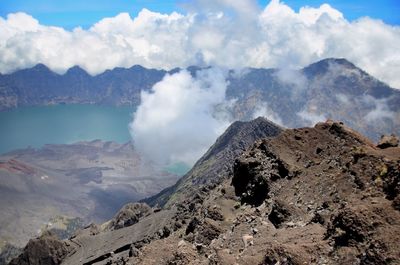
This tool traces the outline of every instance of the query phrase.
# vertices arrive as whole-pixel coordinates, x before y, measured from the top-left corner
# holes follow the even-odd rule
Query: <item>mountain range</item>
[[[343,121],[351,127],[358,130],[375,141],[383,134],[395,133],[400,131],[400,91],[386,85],[345,59],[330,58],[320,61],[298,70],[276,69],[262,69],[248,68],[240,70],[231,70],[227,75],[228,86],[226,92],[226,98],[233,101],[230,111],[231,121],[240,120],[249,120],[261,115],[266,116],[284,126],[292,128],[302,126],[308,126],[328,118]],[[182,70],[178,68],[168,71],[164,70],[148,69],[137,65],[130,68],[116,68],[95,76],[91,76],[78,66],[72,68],[62,75],[53,72],[43,64],[39,64],[32,68],[17,71],[11,74],[0,75],[0,111],[18,107],[57,104],[83,104],[126,105],[136,107],[140,104],[140,91],[148,91],[167,74],[173,74]],[[193,66],[186,69],[194,76],[203,68]]]

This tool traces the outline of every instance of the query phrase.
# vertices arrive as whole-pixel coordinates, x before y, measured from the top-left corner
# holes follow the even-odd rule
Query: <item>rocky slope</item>
[[[345,59],[325,59],[299,70],[273,69],[245,69],[241,71],[231,71],[227,77],[228,85],[226,93],[227,99],[236,99],[231,109],[232,120],[248,120],[261,115],[267,116],[285,126],[292,128],[311,125],[328,118],[344,121],[347,125],[359,131],[374,140],[378,140],[381,134],[388,134],[400,131],[400,91],[392,88],[374,78]],[[37,66],[6,75],[0,75],[0,111],[16,107],[55,104],[97,104],[138,106],[140,102],[140,93],[144,90],[148,90],[167,74],[173,74],[181,69],[175,69],[170,71],[147,69],[140,66],[134,66],[128,69],[120,68],[113,69],[96,76],[91,76],[79,67],[72,68],[63,75],[56,74],[43,65]],[[190,67],[187,69],[194,75],[202,68]]]
[[[282,128],[262,117],[260,117],[252,121],[246,122],[237,121],[233,123],[216,141],[214,145],[198,160],[191,170],[180,179],[175,185],[164,190],[153,197],[143,200],[150,205],[157,206],[171,205],[177,201],[181,201],[186,197],[199,189],[200,186],[214,186],[218,184],[228,176],[232,174],[234,160],[242,153],[253,144],[254,141],[265,137],[272,137],[277,135],[281,132]]]
[[[317,124],[314,128],[287,129],[275,137],[259,139],[245,152],[239,152],[231,165],[232,170],[222,171],[220,176],[211,174],[204,180],[201,174],[187,178],[180,183],[192,183],[194,188],[188,193],[181,194],[175,198],[172,192],[165,209],[154,208],[150,211],[144,206],[145,214],[138,217],[133,225],[114,230],[93,225],[85,229],[70,240],[53,245],[64,255],[64,243],[72,249],[65,257],[62,264],[400,264],[400,251],[398,244],[400,237],[400,149],[396,140],[383,139],[378,148],[360,134],[337,122],[329,121]],[[36,252],[27,247],[24,252],[14,263],[25,260]],[[53,257],[46,252],[41,256],[53,261],[40,264],[58,264]],[[138,216],[136,211],[124,210],[122,216]],[[140,205],[126,209],[143,209]],[[218,180],[212,182],[213,176]]]
[[[0,156],[0,191],[1,195],[0,210],[0,252],[12,254],[15,247],[23,247],[29,239],[36,236],[45,230],[51,230],[63,238],[68,237],[78,228],[89,222],[103,222],[113,216],[118,209],[128,202],[135,201],[155,194],[166,187],[173,185],[179,177],[171,173],[144,163],[134,149],[131,143],[121,144],[96,140],[89,142],[83,142],[67,145],[47,145],[39,149],[29,148],[8,153]]]
[[[156,240],[141,248],[138,256],[127,260],[133,264],[400,264],[400,251],[398,247],[400,227],[399,199],[400,195],[400,147],[390,147],[383,149],[376,147],[364,137],[339,123],[328,122],[318,124],[313,128],[286,130],[275,138],[258,140],[251,148],[235,161],[233,176],[200,198],[192,211],[188,224],[165,239]]]
[[[186,174],[177,184],[162,192],[158,196],[148,200],[153,205],[163,205],[167,202],[171,205],[170,209],[159,212],[157,206],[151,211],[145,207],[135,204],[126,206],[111,220],[100,226],[90,226],[81,234],[76,236],[72,241],[82,247],[76,250],[78,254],[74,255],[69,259],[70,264],[78,264],[77,257],[88,262],[108,255],[109,250],[116,250],[122,248],[125,252],[127,244],[129,251],[129,246],[134,242],[138,245],[149,240],[149,238],[159,238],[165,236],[178,227],[182,225],[180,221],[182,215],[186,215],[185,212],[183,201],[190,199],[192,195],[197,193],[208,186],[212,187],[223,181],[232,171],[233,163],[235,158],[246,150],[255,140],[270,136],[275,136],[281,131],[280,127],[263,118],[259,118],[251,122],[236,122],[230,126],[227,130],[216,142],[202,158],[198,161],[191,171]],[[123,228],[128,224],[136,223],[140,219],[144,220],[128,228]],[[90,246],[90,250],[97,249],[95,253],[89,252],[86,246]],[[124,232],[117,231],[118,237],[112,230],[129,230]],[[135,237],[137,242],[132,239],[132,233],[138,234]],[[149,215],[147,214],[152,212],[156,213]],[[104,232],[99,234],[100,230]],[[101,239],[97,238],[98,235]]]

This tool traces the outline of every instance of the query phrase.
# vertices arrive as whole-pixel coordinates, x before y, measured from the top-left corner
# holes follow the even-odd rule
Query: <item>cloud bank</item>
[[[265,7],[258,6],[254,0],[235,1],[231,0],[198,0],[186,6],[188,14],[160,14],[144,9],[133,19],[126,12],[100,21],[87,30],[79,28],[69,31],[61,28],[41,25],[35,18],[23,13],[10,14],[5,18],[0,18],[0,72],[5,73],[43,63],[60,73],[75,65],[79,65],[93,75],[115,67],[129,67],[137,63],[146,67],[170,69],[178,66],[183,67],[190,65],[216,65],[229,68],[254,67],[270,67],[299,68],[326,57],[344,57],[378,78],[396,88],[400,87],[400,27],[387,25],[381,21],[365,17],[352,22],[347,21],[339,11],[325,4],[317,8],[303,7],[297,12],[278,0],[273,0]]]
[[[228,127],[229,123],[224,114],[224,108],[217,107],[225,104],[225,93],[227,86],[225,74],[221,69],[212,68],[196,72],[196,77],[192,77],[188,71],[184,70],[172,75],[167,75],[148,92],[141,91],[141,104],[134,115],[134,119],[130,126],[131,133],[134,140],[134,144],[138,151],[148,159],[152,160],[161,166],[179,162],[191,165],[205,153],[208,147],[212,145],[216,139]]]

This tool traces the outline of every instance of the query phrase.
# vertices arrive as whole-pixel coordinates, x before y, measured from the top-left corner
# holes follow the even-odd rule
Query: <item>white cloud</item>
[[[310,108],[307,110],[308,109],[304,109],[296,114],[304,121],[307,126],[313,126],[317,123],[326,121],[327,119],[324,114],[317,112],[317,110]]]
[[[273,122],[281,126],[284,126],[284,124],[282,120],[279,115],[270,109],[266,103],[262,102],[260,103],[258,103],[253,113],[253,118],[262,117],[264,117]]]
[[[165,76],[163,80],[156,84],[150,92],[141,92],[141,103],[136,112],[130,127],[135,146],[144,157],[152,160],[160,165],[165,165],[170,163],[183,162],[191,166],[213,143],[216,139],[229,125],[229,121],[225,120],[226,116],[219,112],[224,112],[223,108],[216,112],[218,106],[225,104],[225,93],[227,85],[224,71],[214,68],[198,71],[195,78],[191,76],[189,72],[184,70],[172,75]]]
[[[178,66],[183,67],[196,63],[216,65],[230,68],[253,67],[270,67],[299,68],[326,57],[345,57],[371,74],[395,87],[400,89],[400,49],[400,27],[387,25],[380,21],[365,17],[352,22],[347,21],[339,11],[326,4],[316,8],[304,7],[297,12],[278,0],[273,0],[264,8],[259,7],[254,0],[233,1],[225,0],[198,0],[187,7],[188,14],[160,14],[144,9],[133,19],[126,12],[100,21],[87,30],[77,28],[69,32],[61,28],[41,25],[37,20],[24,13],[9,14],[6,19],[0,18],[0,72],[8,72],[18,69],[32,66],[40,62],[61,73],[73,65],[79,65],[94,74],[119,66],[124,68],[138,63],[147,67],[171,69]]]
[[[366,95],[361,98],[361,99],[364,103],[371,106],[372,110],[366,114],[364,118],[366,122],[371,123],[384,119],[387,119],[394,120],[395,118],[396,113],[390,110],[387,104],[387,98],[379,99],[377,99],[371,96],[367,95]]]
[[[308,86],[308,82],[307,78],[301,71],[290,69],[284,68],[280,68],[274,74],[281,83],[287,86],[292,90],[290,90],[291,94],[290,93],[291,97],[294,101],[304,96],[304,94],[307,90]]]

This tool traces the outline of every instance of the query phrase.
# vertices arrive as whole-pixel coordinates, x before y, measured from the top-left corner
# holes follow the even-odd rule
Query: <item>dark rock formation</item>
[[[368,216],[363,216],[360,212],[356,212],[347,208],[342,210],[335,216],[333,216],[333,219],[327,230],[326,238],[332,238],[335,242],[335,246],[357,246],[357,244],[364,242],[368,236],[368,232],[374,229],[368,225]]]
[[[187,235],[186,239],[190,242],[194,243],[197,245],[201,245],[208,246],[211,242],[214,239],[218,237],[221,232],[219,228],[216,226],[212,224],[212,222],[206,219],[202,220],[198,220],[195,216],[190,222],[186,229],[185,234]]]
[[[269,190],[269,183],[280,178],[284,178],[289,176],[289,172],[283,162],[272,153],[268,149],[265,142],[261,141],[256,143],[257,147],[253,149],[255,152],[250,152],[235,161],[234,168],[234,174],[232,180],[232,184],[235,188],[236,195],[240,197],[242,202],[257,206],[259,205],[267,198]]]
[[[289,209],[288,205],[281,201],[278,201],[273,204],[272,209],[268,216],[268,220],[277,228],[280,228],[284,222],[286,222],[291,219],[290,218],[292,214],[290,210]]]

